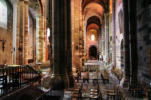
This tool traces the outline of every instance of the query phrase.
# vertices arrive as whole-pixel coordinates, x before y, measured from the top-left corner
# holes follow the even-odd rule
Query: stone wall
[[[4,46],[4,52],[3,50],[2,46],[3,47],[2,41],[0,41],[0,64],[11,64],[13,63],[12,58],[13,47],[12,46],[13,42],[12,41],[13,27],[13,9],[10,3],[8,1],[7,4],[7,28],[4,28],[0,27],[0,40],[4,40],[5,41]]]
[[[117,0],[115,4],[115,35],[114,33],[115,37],[115,41],[116,47],[115,45],[116,51],[116,55],[115,53],[116,59],[116,67],[121,68],[121,56],[124,56],[122,55],[121,54],[121,45],[123,38],[123,30],[122,30],[124,26],[125,25],[120,22],[123,21],[125,21],[121,19],[121,21],[120,20],[120,13],[124,12],[123,11],[123,2],[120,1],[122,0]]]
[[[151,4],[150,0],[138,0],[137,7],[137,44],[138,56],[139,54],[138,59],[138,77],[139,81],[141,81],[149,83],[151,80],[151,50],[150,52],[151,48]]]

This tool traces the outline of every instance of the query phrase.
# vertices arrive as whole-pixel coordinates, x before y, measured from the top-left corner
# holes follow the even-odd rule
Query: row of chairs
[[[107,100],[125,100],[125,94],[124,93],[118,85],[114,85],[113,88],[110,88],[106,90],[107,92]]]
[[[99,87],[95,88],[92,88],[88,89],[87,87],[87,90],[84,84],[85,83],[80,83],[82,84],[78,84],[81,86],[76,86],[76,88],[74,88],[72,96],[72,100],[82,100],[88,98],[86,99],[93,100],[101,100],[102,98],[102,97],[101,93],[99,89],[101,89]]]

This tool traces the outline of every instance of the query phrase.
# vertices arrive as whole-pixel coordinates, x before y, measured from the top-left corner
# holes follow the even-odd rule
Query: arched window
[[[93,33],[91,36],[91,40],[94,41],[95,39],[95,35]]]
[[[0,0],[0,27],[7,28],[7,5],[5,1],[4,0]]]

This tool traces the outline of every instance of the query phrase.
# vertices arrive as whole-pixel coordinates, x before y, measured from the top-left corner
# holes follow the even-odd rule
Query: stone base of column
[[[53,90],[63,90],[67,88],[69,88],[69,82],[68,75],[66,74],[52,74],[50,82],[50,88]]]

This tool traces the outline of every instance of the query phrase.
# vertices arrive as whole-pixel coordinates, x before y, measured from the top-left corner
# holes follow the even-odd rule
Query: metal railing
[[[3,65],[5,66],[1,66],[0,69],[0,96],[2,96],[7,95],[7,94],[12,92],[23,87],[24,86],[33,82],[35,82],[40,80],[40,76],[39,72],[36,71],[31,67],[27,65],[25,66],[19,66],[21,65],[15,66],[9,66]]]

